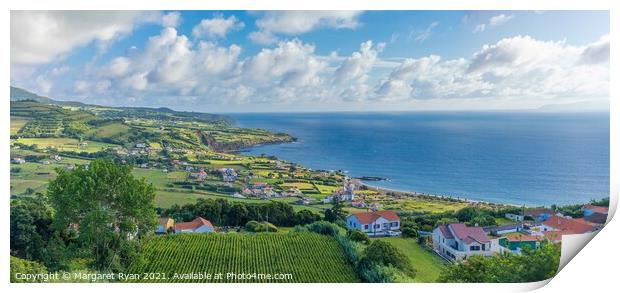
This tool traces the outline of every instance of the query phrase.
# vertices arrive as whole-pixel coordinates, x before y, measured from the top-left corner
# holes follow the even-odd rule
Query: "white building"
[[[383,211],[358,213],[349,215],[346,219],[348,229],[353,230],[359,230],[366,233],[370,236],[393,236],[400,235],[400,218],[394,211],[388,210]]]
[[[454,223],[456,224],[441,225],[434,229],[432,234],[433,242],[433,249],[439,254],[445,258],[453,261],[463,259],[472,255],[481,255],[488,256],[493,253],[491,241],[481,227],[469,227],[461,223]]]
[[[511,213],[506,213],[505,216],[505,218],[515,221],[522,222],[524,220],[524,216],[522,215]]]

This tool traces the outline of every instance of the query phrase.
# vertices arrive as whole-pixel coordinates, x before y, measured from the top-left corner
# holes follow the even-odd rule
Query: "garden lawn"
[[[444,261],[439,257],[431,252],[427,251],[418,244],[416,239],[403,238],[399,237],[395,237],[391,238],[378,238],[384,241],[391,243],[407,256],[410,260],[417,272],[416,277],[411,281],[415,282],[424,283],[436,282],[441,270],[444,265]]]

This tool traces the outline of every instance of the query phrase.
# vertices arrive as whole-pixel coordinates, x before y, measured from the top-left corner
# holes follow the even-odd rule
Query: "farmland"
[[[334,238],[327,236],[309,232],[291,232],[289,233],[269,233],[247,234],[236,233],[216,234],[187,234],[159,237],[150,240],[145,249],[145,263],[132,265],[128,270],[137,273],[166,273],[167,280],[150,280],[162,282],[359,282],[353,268],[347,261],[342,249]],[[173,279],[174,273],[183,274],[199,273],[202,272],[213,274],[222,273],[225,277],[227,273],[292,274],[292,280],[207,280]]]

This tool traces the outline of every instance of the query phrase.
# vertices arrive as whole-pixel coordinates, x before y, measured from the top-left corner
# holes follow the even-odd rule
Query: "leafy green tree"
[[[10,214],[10,240],[11,254],[22,258],[42,260],[46,254],[47,241],[50,239],[53,232],[51,225],[52,221],[52,210],[44,196],[39,195],[31,198],[23,198],[11,201]]]
[[[401,271],[410,278],[414,278],[416,274],[416,270],[411,263],[408,257],[394,246],[388,242],[380,240],[375,240],[366,248],[364,257],[359,264],[364,267],[383,266],[393,267]]]
[[[475,217],[468,222],[468,224],[472,225],[483,226],[492,226],[496,225],[496,222],[494,217],[490,215],[480,215]]]
[[[468,222],[470,221],[481,214],[479,209],[475,207],[466,207],[457,211],[456,216],[457,219],[461,222]]]
[[[346,214],[343,208],[343,204],[342,203],[338,198],[339,197],[334,197],[333,201],[332,202],[332,207],[326,210],[325,211],[325,220],[331,222],[335,222],[338,220],[345,220],[346,216]]]
[[[93,160],[89,167],[81,166],[71,171],[59,169],[57,178],[51,181],[48,187],[48,195],[51,203],[56,212],[54,219],[54,227],[59,231],[65,232],[73,230],[77,232],[77,248],[82,254],[94,257],[93,264],[96,269],[109,270],[120,270],[139,256],[140,239],[152,233],[156,225],[156,217],[153,202],[155,194],[154,187],[143,179],[135,179],[131,173],[131,167],[124,165],[118,165],[111,161],[102,159]]]
[[[371,243],[370,242],[370,239],[367,234],[359,230],[349,230],[348,233],[347,237],[353,241],[367,244]]]
[[[47,274],[47,268],[43,265],[39,263],[22,259],[10,255],[10,283],[37,282],[44,282],[44,280],[40,279],[29,281],[16,277],[17,273],[26,274]]]
[[[499,282],[533,282],[548,279],[554,276],[557,272],[559,266],[560,252],[559,247],[554,244],[547,242],[542,242],[540,248],[536,249],[524,248],[521,254],[507,253],[498,254],[491,257],[477,256],[471,256],[466,259],[452,264],[445,267],[439,278],[439,282],[462,282],[466,283]]]

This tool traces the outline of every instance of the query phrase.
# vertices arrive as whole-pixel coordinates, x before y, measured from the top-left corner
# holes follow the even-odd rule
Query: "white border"
[[[446,0],[442,1],[424,0],[411,1],[395,0],[350,0],[346,1],[326,0],[298,1],[266,0],[177,0],[108,0],[104,1],[60,0],[51,1],[39,0],[18,0],[11,3],[3,2],[5,9],[3,14],[2,31],[6,41],[10,33],[9,10],[32,9],[44,10],[48,9],[89,10],[93,9],[122,10],[266,10],[274,9],[285,10],[381,10],[403,9],[424,10],[554,10],[610,10],[612,27],[618,27],[619,7],[618,1],[608,0],[566,1],[516,0],[509,3],[505,1],[466,0]],[[607,290],[614,287],[620,255],[617,246],[620,233],[620,225],[617,220],[612,220],[592,241],[589,245],[574,258],[542,291],[551,292],[563,292]],[[213,285],[191,284],[113,284],[113,286],[127,290],[137,289],[158,292],[169,292],[178,290],[235,291],[254,291],[287,292],[291,290],[312,291],[352,290],[366,292],[388,290],[402,292],[414,290],[434,291],[438,290],[481,291],[485,292],[533,290],[548,282],[542,282],[535,284],[334,284],[293,284],[273,285],[231,284]],[[613,210],[618,198],[619,166],[618,153],[620,149],[619,102],[611,98],[611,165],[611,189]],[[9,288],[14,292],[29,291],[41,289],[53,292],[79,291],[103,292],[108,291],[110,286],[98,284],[73,284],[33,285],[19,286],[13,283]],[[611,30],[611,97],[618,93],[618,71],[620,67],[615,41],[619,39],[617,30]],[[6,83],[10,84],[10,53],[8,42],[4,43],[2,62],[2,76]],[[1,103],[6,114],[2,116],[4,126],[0,128],[0,136],[9,138],[9,98],[4,98]],[[3,288],[8,286],[9,266],[8,253],[1,255],[0,276]],[[8,234],[9,204],[6,192],[3,208],[4,216],[1,220]],[[4,154],[1,164],[9,165],[9,144],[0,144]],[[0,168],[5,190],[9,187],[9,168]],[[9,237],[3,237],[2,247],[5,252],[9,252]]]

